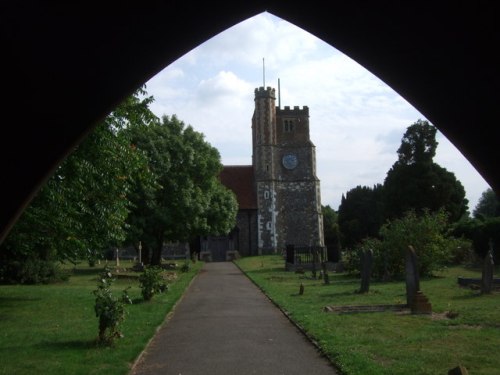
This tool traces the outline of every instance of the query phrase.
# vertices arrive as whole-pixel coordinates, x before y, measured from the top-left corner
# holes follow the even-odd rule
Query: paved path
[[[177,306],[171,319],[160,329],[131,373],[135,375],[150,375],[154,374],[175,375],[211,375],[235,375],[257,374],[261,375],[298,374],[331,375],[337,373],[329,363],[304,336],[262,293],[233,263],[206,263]]]

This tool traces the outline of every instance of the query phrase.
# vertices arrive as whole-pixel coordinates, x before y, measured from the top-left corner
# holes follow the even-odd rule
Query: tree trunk
[[[164,244],[160,243],[152,249],[152,251],[150,263],[152,265],[159,266],[161,263],[161,257],[163,245]]]

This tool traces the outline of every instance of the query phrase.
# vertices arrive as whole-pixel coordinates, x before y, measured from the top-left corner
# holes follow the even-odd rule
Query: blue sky
[[[397,151],[407,127],[425,117],[383,82],[354,61],[331,46],[301,29],[268,13],[262,13],[230,28],[194,49],[170,65],[146,83],[146,91],[156,99],[151,108],[156,115],[174,115],[205,135],[207,141],[219,150],[224,165],[251,165],[251,121],[254,105],[254,89],[263,85],[262,59],[265,58],[265,85],[277,88],[279,77],[281,89],[281,106],[309,106],[311,140],[316,145],[317,175],[321,182],[322,204],[338,209],[342,194],[357,186],[371,186],[384,181],[387,172],[397,159]],[[442,134],[438,133],[437,139],[439,143],[434,161],[455,174],[464,186],[469,202],[469,210],[473,210],[481,194],[489,186],[465,158]]]

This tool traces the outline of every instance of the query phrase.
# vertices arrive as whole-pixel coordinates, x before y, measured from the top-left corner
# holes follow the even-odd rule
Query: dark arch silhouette
[[[245,4],[222,2],[153,1],[116,3],[115,7],[82,5],[28,1],[7,2],[0,5],[3,95],[0,157],[1,175],[0,220],[0,242],[39,187],[63,159],[93,127],[125,97],[169,64],[204,41],[235,24],[264,11],[268,11],[314,34],[352,58],[383,80],[413,105],[443,133],[469,160],[497,193],[500,188],[500,179],[497,164],[498,142],[493,132],[500,115],[498,100],[499,72],[495,48],[500,45],[500,34],[497,21],[499,14],[494,1],[431,2],[369,1],[318,2],[285,2],[256,0]]]

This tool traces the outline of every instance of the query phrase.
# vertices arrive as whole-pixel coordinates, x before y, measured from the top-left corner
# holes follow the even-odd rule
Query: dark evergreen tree
[[[442,208],[448,213],[450,222],[456,222],[468,213],[468,203],[463,185],[456,179],[455,175],[433,161],[438,143],[435,138],[436,128],[426,121],[419,120],[407,128],[398,151],[398,160],[388,172],[384,184],[384,196],[385,218],[392,219],[401,217],[410,210],[414,210],[418,214],[428,209],[432,212],[436,212]]]
[[[498,197],[494,191],[490,188],[483,192],[473,212],[473,216],[476,218],[485,217],[483,218],[490,217],[496,217],[500,216],[500,201]]]
[[[380,228],[383,223],[383,189],[382,185],[378,184],[372,188],[364,186],[359,186],[347,192],[345,196],[343,195],[339,208],[338,217],[339,227],[341,234],[341,243],[343,248],[351,248],[362,240],[367,237],[377,237]]]
[[[336,262],[340,261],[341,248],[340,243],[340,232],[338,224],[338,216],[334,209],[328,205],[322,207],[325,246],[327,246],[328,260],[332,262]]]

